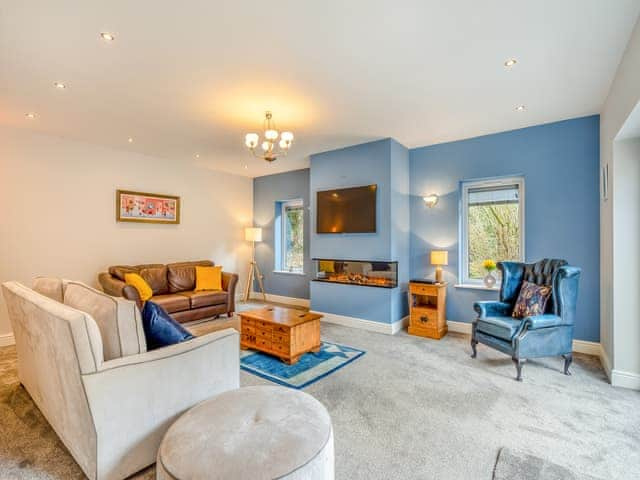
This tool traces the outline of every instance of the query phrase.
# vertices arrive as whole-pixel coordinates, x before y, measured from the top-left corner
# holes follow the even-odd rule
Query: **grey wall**
[[[254,225],[263,228],[263,242],[256,243],[256,260],[264,276],[264,285],[267,293],[297,298],[309,299],[309,281],[311,277],[311,265],[309,253],[310,238],[309,191],[309,168],[266,176],[254,178]],[[276,210],[276,202],[302,198],[305,209],[304,218],[304,275],[292,273],[275,272],[275,256],[274,245],[275,241],[274,222]],[[254,284],[254,291],[258,290]]]

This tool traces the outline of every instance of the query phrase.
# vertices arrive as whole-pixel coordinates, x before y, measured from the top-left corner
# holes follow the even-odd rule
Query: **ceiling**
[[[0,0],[0,124],[59,136],[249,176],[255,176],[307,167],[309,154],[389,136],[411,148],[599,112],[640,10],[638,0],[500,0],[401,0],[245,1],[199,0],[168,1]],[[278,128],[291,130],[296,138],[289,156],[270,164],[250,156],[243,145],[245,132],[260,130],[265,109],[272,109]],[[114,42],[103,41],[98,34],[105,31],[115,34]],[[515,66],[507,69],[503,63],[510,58],[518,59]],[[56,89],[53,82],[65,82],[67,89]],[[36,119],[25,118],[26,112],[36,112]],[[514,110],[520,104],[527,106],[524,112]]]

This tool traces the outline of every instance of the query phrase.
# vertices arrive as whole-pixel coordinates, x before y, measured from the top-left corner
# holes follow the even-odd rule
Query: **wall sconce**
[[[433,193],[423,197],[423,199],[427,207],[431,208],[435,206],[438,203],[439,197],[437,194]]]

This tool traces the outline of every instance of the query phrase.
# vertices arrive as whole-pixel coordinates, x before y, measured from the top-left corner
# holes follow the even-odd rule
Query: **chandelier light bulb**
[[[265,138],[268,140],[273,141],[277,139],[279,135],[278,131],[273,129],[270,129],[265,131]]]
[[[292,142],[294,137],[292,132],[284,131],[286,132],[282,132],[281,137],[281,139],[287,142],[287,143],[291,143]]]
[[[265,152],[269,151],[271,144],[270,142],[266,141],[265,140],[262,144],[262,148]]]
[[[290,145],[286,140],[282,139],[279,143],[280,148],[284,150],[288,149]]]
[[[259,135],[255,133],[247,133],[245,137],[245,144],[249,149],[253,149],[258,145],[259,139]]]

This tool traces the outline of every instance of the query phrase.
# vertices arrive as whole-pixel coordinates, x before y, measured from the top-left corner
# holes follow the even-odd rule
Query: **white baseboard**
[[[391,324],[379,322],[353,317],[317,311],[316,313],[323,315],[321,321],[348,327],[353,328],[361,329],[378,333],[393,335],[403,329],[408,323],[408,316],[401,319]]]
[[[573,352],[596,356],[601,356],[601,347],[600,343],[580,340],[573,340]],[[472,331],[472,323],[447,320],[448,331],[466,334],[470,335]]]
[[[610,377],[611,385],[615,387],[619,387],[636,390],[640,390],[640,374],[636,373],[613,369],[611,372]]]
[[[15,343],[15,339],[13,333],[8,333],[10,334],[4,334],[0,335],[0,347],[8,346],[16,344]]]
[[[308,308],[310,307],[310,299],[305,299],[276,295],[267,293],[266,296],[267,301],[271,302],[297,306]],[[250,295],[250,299],[259,300],[263,298],[261,293],[252,291]]]

